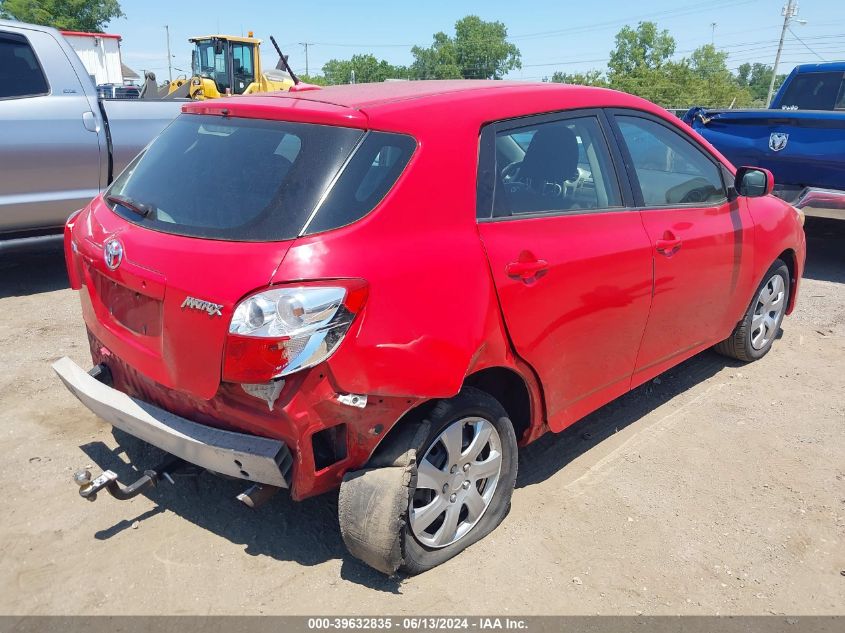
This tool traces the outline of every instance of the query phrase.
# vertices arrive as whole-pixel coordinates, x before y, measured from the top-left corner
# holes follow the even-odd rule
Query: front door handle
[[[548,271],[549,265],[545,260],[539,259],[529,261],[517,261],[508,263],[506,267],[506,274],[510,277],[520,279],[526,282],[532,281],[543,274]]]
[[[85,111],[82,115],[83,124],[86,130],[93,132],[99,132],[99,126],[94,113],[90,111]]]
[[[682,241],[675,236],[671,231],[666,231],[664,234],[662,239],[657,239],[655,242],[656,251],[668,257],[673,256],[682,247]]]

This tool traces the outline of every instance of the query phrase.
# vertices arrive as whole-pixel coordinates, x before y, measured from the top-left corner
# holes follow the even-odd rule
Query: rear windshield
[[[312,124],[182,114],[115,180],[105,197],[112,210],[126,220],[158,231],[188,236],[235,241],[275,241],[291,239],[299,235],[333,182],[343,180],[338,174],[365,135],[363,130]],[[369,132],[368,137],[409,138],[399,135]],[[401,162],[403,167],[416,145],[412,142]],[[399,174],[391,169],[389,188]],[[339,226],[349,218],[339,218]],[[335,227],[324,224],[323,230]]]
[[[839,72],[820,72],[800,73],[793,76],[780,103],[781,108],[786,109],[817,110],[845,110],[845,73]]]

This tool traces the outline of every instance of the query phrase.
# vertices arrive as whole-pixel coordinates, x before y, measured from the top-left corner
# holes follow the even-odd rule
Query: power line
[[[791,28],[787,26],[787,28],[792,35],[799,42],[810,52],[820,59],[821,61],[826,62],[827,60],[816,52],[816,51],[812,49],[800,38],[794,33]]]
[[[703,2],[690,6],[616,19],[608,21],[569,27],[561,29],[516,35],[505,37],[510,41],[541,39],[578,32],[588,32],[608,28],[612,28],[621,24],[627,24],[633,21],[643,21],[668,17],[682,17],[700,12],[710,11],[721,8],[732,7],[755,3],[760,0],[714,0],[710,2]],[[408,48],[419,45],[419,43],[387,43],[383,44],[338,42],[310,42],[314,44],[329,47],[354,48]],[[469,40],[473,42],[498,41],[498,38],[480,38]]]
[[[704,2],[689,6],[676,9],[671,9],[638,16],[631,16],[589,25],[568,27],[564,29],[512,36],[508,38],[512,40],[529,39],[538,39],[576,32],[585,32],[607,28],[612,28],[620,24],[627,24],[631,22],[662,18],[687,16],[696,13],[715,10],[720,8],[733,7],[754,3],[759,0],[717,0],[710,2]]]

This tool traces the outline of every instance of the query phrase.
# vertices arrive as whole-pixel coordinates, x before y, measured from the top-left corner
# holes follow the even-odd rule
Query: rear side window
[[[307,227],[307,233],[312,234],[351,224],[365,215],[377,205],[392,187],[407,164],[416,146],[416,142],[411,136],[381,132],[370,132],[361,144],[324,201],[313,220]]]
[[[16,34],[8,33],[0,33],[0,99],[44,95],[49,92],[48,83],[32,48],[24,37]]]
[[[679,134],[660,124],[640,117],[615,116],[632,161],[645,206],[663,206],[681,204],[711,204],[725,200],[726,194],[719,169],[704,153]]]
[[[800,73],[793,76],[780,103],[782,109],[821,110],[840,110],[845,109],[845,72],[812,72],[810,73]]]
[[[205,238],[238,241],[280,241],[298,236],[326,191],[364,134],[362,130],[313,124],[182,114],[115,180],[106,194],[108,205],[119,215],[127,220],[162,232]],[[115,203],[115,197],[122,197],[128,204]]]

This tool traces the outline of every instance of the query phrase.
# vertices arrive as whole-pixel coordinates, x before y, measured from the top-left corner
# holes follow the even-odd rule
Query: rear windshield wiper
[[[138,214],[143,217],[147,217],[151,213],[155,211],[155,206],[149,204],[138,202],[128,197],[120,195],[109,195],[105,197],[108,202],[122,206]]]

